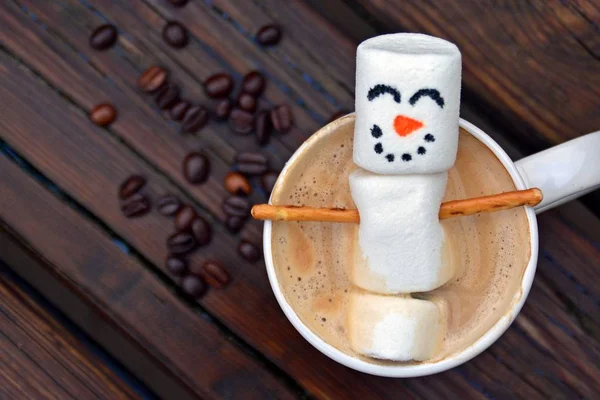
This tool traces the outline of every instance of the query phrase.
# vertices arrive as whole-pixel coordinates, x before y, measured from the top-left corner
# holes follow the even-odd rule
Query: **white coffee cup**
[[[507,329],[519,313],[531,288],[536,268],[538,255],[538,231],[536,214],[547,210],[574,199],[600,187],[600,131],[594,132],[517,161],[513,162],[500,146],[489,136],[471,123],[461,119],[460,126],[488,147],[502,163],[512,178],[517,189],[540,188],[544,197],[542,202],[534,208],[526,207],[526,213],[529,223],[531,255],[522,278],[520,290],[516,293],[504,315],[486,332],[468,347],[439,361],[405,365],[377,365],[349,355],[323,341],[304,324],[287,301],[280,287],[275,269],[271,247],[271,236],[272,222],[264,221],[264,254],[268,276],[276,298],[288,319],[304,338],[325,355],[338,362],[355,370],[379,376],[394,377],[416,377],[438,373],[459,365],[475,357],[495,342]],[[321,140],[336,129],[340,124],[348,122],[345,116],[325,126],[312,136],[292,156],[281,173],[279,179],[285,179],[286,169],[311,141]]]

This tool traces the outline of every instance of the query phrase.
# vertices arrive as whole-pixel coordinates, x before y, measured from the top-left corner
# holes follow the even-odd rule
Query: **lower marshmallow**
[[[434,302],[416,299],[406,296],[388,296],[356,291],[351,293],[348,314],[349,339],[352,349],[358,353],[370,357],[381,359],[397,361],[421,361],[428,360],[435,356],[440,350],[446,329],[444,314]]]
[[[389,294],[430,291],[444,284],[451,276],[453,272],[452,264],[444,253],[444,233],[438,217],[439,209],[446,187],[447,173],[420,175],[378,175],[362,169],[358,169],[350,175],[349,181],[352,197],[359,211],[360,219],[355,257],[351,270],[351,280],[354,285],[373,292]]]

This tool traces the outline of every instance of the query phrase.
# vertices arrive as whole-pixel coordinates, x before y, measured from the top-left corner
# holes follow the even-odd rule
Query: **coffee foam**
[[[414,297],[434,301],[443,309],[447,309],[447,330],[439,355],[430,362],[439,360],[467,347],[489,330],[505,313],[520,287],[520,281],[530,256],[528,222],[524,210],[519,208],[500,212],[449,219],[441,222],[446,234],[446,240],[455,273],[448,283],[432,292],[411,294]],[[323,340],[348,354],[375,364],[396,364],[400,363],[373,359],[358,355],[350,346],[346,316],[352,286],[349,277],[358,225],[314,222],[274,222],[272,232],[273,261],[281,288],[287,300],[304,323]],[[352,161],[353,115],[337,121],[338,129],[327,136],[327,140],[313,140],[288,168],[283,183],[276,186],[272,196],[272,203],[326,207],[355,208],[348,184],[348,176],[356,167]],[[461,128],[457,161],[448,174],[448,183],[444,201],[487,195],[516,189],[509,175],[489,149]]]

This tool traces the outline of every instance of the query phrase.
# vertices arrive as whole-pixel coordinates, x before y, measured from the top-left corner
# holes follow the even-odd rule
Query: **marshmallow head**
[[[406,297],[385,296],[366,292],[352,292],[348,313],[349,340],[353,350],[360,354],[370,357],[396,361],[408,361],[412,360],[423,361],[431,359],[440,351],[446,328],[444,314],[434,302]]]
[[[354,155],[354,162],[362,168],[378,174],[428,174],[449,170],[454,163],[457,151],[461,77],[461,54],[455,45],[442,39],[420,34],[401,33],[379,36],[362,42],[357,49]]]

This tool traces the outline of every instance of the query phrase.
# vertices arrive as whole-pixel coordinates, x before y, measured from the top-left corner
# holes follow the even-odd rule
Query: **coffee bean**
[[[259,153],[243,152],[237,155],[235,160],[236,162],[237,169],[241,172],[247,175],[261,175],[268,170],[268,161],[266,157]]]
[[[167,248],[169,252],[176,255],[189,253],[190,251],[194,250],[197,244],[195,239],[191,233],[185,232],[179,232],[175,233],[168,237],[167,242]]]
[[[115,108],[110,104],[99,104],[92,109],[89,115],[90,120],[95,124],[99,126],[106,126],[110,124],[115,120],[117,116],[117,112]]]
[[[182,127],[182,132],[191,134],[195,133],[203,127],[205,126],[208,121],[208,112],[206,108],[200,105],[191,106],[186,112],[183,118]]]
[[[260,72],[256,71],[252,71],[246,75],[243,80],[242,87],[242,92],[244,92],[252,95],[257,98],[263,91],[266,85],[266,81],[264,77]]]
[[[105,50],[113,46],[117,40],[118,34],[117,30],[115,26],[108,24],[104,24],[106,25],[102,25],[95,30],[90,37],[89,42],[91,47],[97,50]]]
[[[222,120],[227,119],[230,113],[232,108],[232,104],[230,100],[228,99],[224,99],[219,102],[216,107],[215,111],[215,115],[218,119]]]
[[[173,106],[169,111],[169,116],[172,120],[176,121],[180,121],[183,119],[186,112],[189,108],[191,105],[188,101],[184,100],[181,100],[176,103]]]
[[[242,217],[246,217],[250,214],[251,204],[246,198],[238,196],[230,196],[226,198],[222,204],[222,208],[224,212],[228,215]]]
[[[185,178],[189,183],[194,184],[199,184],[204,183],[207,179],[209,175],[210,169],[210,165],[209,161],[206,156],[200,153],[194,152],[187,155],[184,160],[183,165],[183,173]]]
[[[217,289],[223,289],[229,283],[230,279],[229,275],[220,263],[215,261],[206,261],[199,272],[199,276],[209,285]]]
[[[247,93],[241,93],[238,99],[237,103],[240,108],[245,111],[252,113],[256,110],[257,103],[255,98],[251,95]]]
[[[238,252],[242,257],[248,261],[253,262],[257,261],[261,258],[261,254],[259,248],[253,244],[249,242],[245,241],[241,241],[238,247]]]
[[[269,24],[264,26],[260,28],[256,35],[256,39],[261,45],[266,46],[271,46],[277,44],[281,38],[281,30],[279,26],[273,24]]]
[[[234,195],[250,195],[252,191],[250,184],[245,176],[239,173],[235,172],[229,172],[225,178],[224,185],[227,191]]]
[[[167,83],[158,90],[156,94],[155,101],[158,107],[163,110],[167,110],[177,103],[179,99],[180,89],[176,84],[171,83]]]
[[[166,259],[165,265],[167,269],[172,275],[176,276],[180,276],[184,275],[187,269],[186,261],[182,258],[171,255]]]
[[[121,211],[125,217],[129,218],[133,218],[142,216],[146,214],[150,211],[150,202],[147,196],[138,193],[132,195],[126,200],[121,204]]]
[[[204,88],[207,95],[212,98],[220,98],[227,97],[231,92],[233,88],[233,80],[231,76],[225,73],[217,73],[207,78],[204,82]]]
[[[134,194],[138,192],[146,183],[146,179],[144,177],[137,175],[131,175],[120,185],[119,190],[119,199],[126,199],[130,197]]]
[[[169,3],[175,7],[182,7],[186,5],[188,1],[189,0],[169,0]]]
[[[256,140],[259,145],[262,146],[268,143],[271,134],[272,126],[269,111],[260,111],[256,117],[255,124],[255,130]]]
[[[346,110],[341,110],[339,111],[338,111],[331,116],[329,120],[329,123],[342,117],[350,113]]]
[[[152,66],[145,70],[139,78],[137,82],[138,87],[143,91],[149,93],[155,92],[163,86],[167,82],[168,76],[168,72],[163,68],[156,66]]]
[[[247,135],[252,131],[253,127],[253,115],[246,111],[236,108],[231,111],[229,120],[230,122],[230,126],[235,133],[242,135]]]
[[[234,234],[239,232],[243,227],[245,223],[246,219],[246,218],[234,216],[228,216],[226,220],[226,227],[229,232]]]
[[[172,216],[176,214],[180,210],[181,206],[181,202],[178,198],[171,194],[167,194],[163,196],[158,200],[158,211],[161,215],[168,216]]]
[[[288,105],[284,104],[275,107],[271,111],[271,121],[274,127],[278,132],[283,133],[287,133],[291,128],[293,123],[291,110]]]
[[[261,178],[261,183],[263,188],[267,194],[270,194],[274,187],[277,180],[279,174],[276,172],[271,171],[264,174]]]
[[[205,293],[206,289],[206,285],[200,278],[193,275],[188,275],[183,278],[181,284],[182,290],[188,295],[195,299],[199,298]]]
[[[211,242],[212,235],[212,231],[211,227],[207,221],[203,217],[199,216],[191,223],[191,230],[199,246],[203,246]]]
[[[181,48],[185,46],[188,42],[188,36],[187,29],[180,23],[176,21],[172,21],[167,23],[163,29],[162,34],[164,40],[168,44],[175,48]]]
[[[175,230],[179,232],[189,230],[191,226],[193,221],[197,218],[197,213],[193,207],[189,205],[184,205],[186,206],[181,207],[175,216],[174,223]]]

